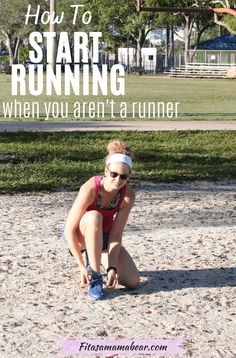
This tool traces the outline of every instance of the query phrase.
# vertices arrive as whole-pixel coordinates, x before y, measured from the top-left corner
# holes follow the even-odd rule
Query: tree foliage
[[[10,62],[11,64],[17,61],[19,47],[23,40],[36,26],[31,19],[30,23],[25,27],[25,17],[29,3],[28,1],[24,0],[19,1],[15,0],[7,1],[9,0],[2,0],[0,3],[0,31],[4,38],[9,52]],[[40,4],[40,1],[32,0],[31,3],[32,9],[36,9],[37,5]],[[41,1],[42,7],[41,12],[46,5],[45,1]]]
[[[74,31],[101,31],[103,34],[103,40],[107,47],[107,51],[114,51],[119,47],[128,45],[136,48],[137,65],[141,65],[141,51],[148,33],[153,29],[160,27],[170,28],[176,30],[181,27],[185,29],[185,43],[186,61],[188,61],[187,54],[190,47],[194,44],[198,44],[205,31],[216,24],[220,25],[227,29],[230,33],[236,33],[236,18],[230,15],[222,14],[201,13],[194,12],[190,13],[144,12],[137,13],[135,6],[136,0],[121,0],[117,1],[105,0],[81,0],[79,4],[84,4],[84,11],[90,10],[92,14],[92,20],[90,24],[85,25],[81,20],[81,16],[77,17],[76,25],[72,25],[72,20],[74,11],[70,5],[79,3],[77,0],[56,0],[58,15],[63,11],[65,15],[63,21],[58,27],[58,31],[67,31],[72,42]],[[35,25],[32,18],[29,25],[25,26],[25,16],[29,2],[25,0],[0,0],[0,32],[4,38],[9,51],[11,63],[16,62],[20,43],[28,36],[31,31],[39,30],[44,31],[48,27],[41,24]],[[162,6],[190,8],[203,7],[221,7],[225,8],[236,7],[236,0],[177,0],[174,2],[171,0],[145,0],[145,7],[151,7]],[[47,0],[31,0],[32,10],[37,8],[39,4],[41,7],[41,12],[49,9],[49,5]]]
[[[221,26],[227,29],[228,32],[232,34],[236,34],[236,17],[222,13],[223,14],[214,14],[214,20],[216,24]],[[232,0],[211,0],[211,3],[213,7],[218,7],[227,9],[228,8],[232,8],[236,9],[236,1]]]
[[[141,65],[141,48],[142,48],[148,33],[151,29],[163,26],[165,22],[164,19],[168,15],[159,15],[152,13],[143,12],[137,13],[135,6],[136,1],[134,0],[126,1],[128,0],[119,0],[119,2],[112,2],[109,0],[95,0],[91,2],[90,0],[85,0],[86,8],[90,9],[93,15],[93,22],[92,26],[97,30],[94,31],[102,31],[104,40],[109,44],[109,48],[115,50],[120,46],[126,46],[128,45],[136,48],[136,59],[137,65]],[[147,0],[147,6],[155,6],[155,0]]]

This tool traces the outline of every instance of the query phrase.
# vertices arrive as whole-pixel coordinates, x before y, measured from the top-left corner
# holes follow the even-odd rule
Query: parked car
[[[5,50],[1,50],[3,51],[0,51],[0,56],[8,56],[9,54],[9,52]]]

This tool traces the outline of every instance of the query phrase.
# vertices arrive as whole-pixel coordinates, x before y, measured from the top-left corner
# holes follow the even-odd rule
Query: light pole
[[[53,20],[56,16],[56,0],[50,0],[50,26],[49,31],[55,33],[55,37],[53,38],[52,45],[51,64],[55,73],[56,69],[56,54],[57,44],[56,33],[57,29],[56,27],[56,23],[52,23],[54,22]]]

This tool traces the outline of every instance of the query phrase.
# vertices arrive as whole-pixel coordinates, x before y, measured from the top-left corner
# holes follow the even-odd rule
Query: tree
[[[215,13],[213,17],[211,12],[193,12],[191,13],[184,13],[180,12],[165,18],[166,22],[167,28],[171,27],[176,29],[183,26],[185,34],[184,40],[185,44],[185,63],[191,61],[191,58],[194,54],[194,50],[191,56],[189,54],[189,49],[192,47],[194,39],[194,49],[196,49],[205,31],[216,24],[220,25],[226,28],[229,32],[234,33],[236,32],[236,18],[231,15],[220,15]],[[215,7],[220,7],[229,8],[235,6],[235,1],[225,0],[196,0],[192,1],[184,0],[176,0],[173,5],[173,1],[164,0],[155,1],[155,7],[173,7],[173,6],[181,8],[193,8],[193,10],[198,7],[204,8]],[[145,0],[145,6],[149,6],[148,5]]]
[[[214,16],[214,20],[216,24],[221,26],[227,29],[229,33],[236,34],[236,17],[229,15],[215,13]],[[230,8],[236,8],[236,3],[235,1],[225,0],[212,0],[211,2],[212,6],[215,6],[225,8],[225,9]]]
[[[195,50],[200,41],[203,34],[206,30],[214,25],[212,14],[207,12],[195,12],[194,13],[194,9],[208,6],[209,1],[201,0],[187,1],[189,0],[177,0],[174,5],[175,7],[184,8],[192,8],[193,10],[192,12],[183,12],[175,13],[174,16],[172,14],[171,21],[172,26],[176,29],[183,27],[184,31],[185,55],[184,53],[185,60],[185,64],[191,61],[194,54],[193,50],[191,57],[189,51],[193,44]],[[159,1],[159,6],[173,6],[173,2],[167,1]]]
[[[75,31],[89,31],[88,25],[84,25],[81,19],[82,17],[83,11],[79,11],[79,13],[76,20],[76,22],[73,26],[73,20],[75,9],[72,5],[78,5],[78,1],[76,0],[65,0],[63,1],[58,1],[57,6],[57,14],[60,16],[61,13],[64,12],[64,16],[63,20],[61,24],[56,27],[60,31],[65,31],[69,34],[68,35],[71,40],[73,39],[73,35]]]
[[[169,7],[173,6],[181,8],[192,8],[193,12],[188,13],[183,12],[175,14],[176,18],[171,20],[173,28],[174,27],[184,26],[185,38],[184,36],[185,48],[185,63],[186,63],[192,60],[192,56],[194,56],[194,51],[199,43],[204,32],[216,24],[220,25],[226,28],[230,33],[235,33],[236,29],[236,18],[231,15],[220,15],[215,12],[213,17],[211,12],[194,12],[194,9],[198,8],[202,8],[217,7],[231,8],[231,7],[235,6],[235,1],[225,0],[196,0],[192,1],[184,0],[176,0],[174,5],[172,1],[164,0],[160,0],[155,2],[155,6],[165,7]],[[189,48],[194,48],[190,57],[189,53]]]
[[[136,50],[136,65],[141,67],[141,50],[142,48],[148,33],[154,28],[160,26],[159,18],[158,14],[141,12],[142,13],[137,13],[135,6],[136,1],[134,0],[129,1],[125,0],[114,1],[106,0],[85,0],[86,8],[90,9],[93,15],[92,24],[94,31],[102,31],[104,40],[108,43],[111,49],[116,50],[118,47],[126,45],[128,41]],[[154,6],[156,0],[147,0],[146,4],[149,6]]]
[[[26,15],[29,2],[25,0],[17,1],[19,0],[12,0],[10,1],[6,0],[2,0],[0,3],[0,31],[6,41],[6,45],[8,49],[9,53],[10,65],[17,62],[19,47],[23,40],[32,30],[36,28],[32,20],[29,25],[25,26],[25,15]],[[40,1],[32,0],[31,2],[32,8],[36,9],[36,5],[40,4]],[[45,1],[41,1],[42,7],[41,12],[45,6]]]

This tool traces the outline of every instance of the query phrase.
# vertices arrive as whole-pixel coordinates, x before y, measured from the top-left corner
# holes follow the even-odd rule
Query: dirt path
[[[177,130],[236,130],[236,121],[115,121],[73,122],[75,121],[68,122],[46,121],[41,122],[0,122],[0,132],[16,132],[20,130],[27,131],[49,131],[47,132],[56,131],[118,131],[122,130],[129,131],[154,131]]]
[[[103,301],[95,302],[88,299],[86,289],[81,289],[79,270],[59,236],[59,231],[76,196],[77,192],[60,192],[48,194],[21,194],[0,196],[1,221],[0,225],[1,241],[1,262],[0,279],[1,283],[0,308],[1,357],[34,358],[56,357],[60,347],[57,339],[64,338],[149,338],[183,338],[185,353],[183,358],[222,358],[236,357],[235,324],[236,303],[235,299],[236,271],[235,249],[236,245],[236,232],[235,203],[236,181],[225,182],[202,182],[183,184],[160,184],[138,183],[134,185],[137,195],[136,203],[124,234],[123,243],[133,257],[141,274],[141,286],[132,292],[120,287],[109,293]]]

